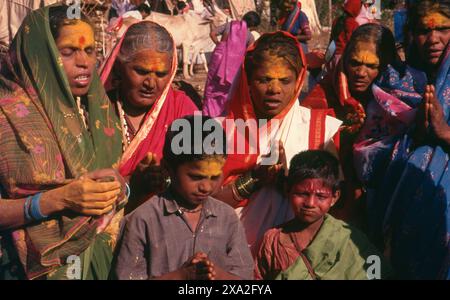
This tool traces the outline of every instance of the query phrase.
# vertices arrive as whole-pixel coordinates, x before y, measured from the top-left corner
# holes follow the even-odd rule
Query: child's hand
[[[182,277],[183,280],[196,280],[200,279],[197,273],[197,269],[198,269],[197,265],[201,262],[207,259],[207,255],[205,253],[201,252],[197,252],[190,258],[185,262],[180,270],[181,273],[183,274]]]
[[[215,280],[217,276],[215,267],[212,261],[208,258],[207,258],[200,261],[196,264],[197,275],[197,279],[202,280]]]

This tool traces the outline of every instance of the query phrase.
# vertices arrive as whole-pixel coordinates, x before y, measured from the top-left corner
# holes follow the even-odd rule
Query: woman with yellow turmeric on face
[[[289,161],[299,150],[314,149],[326,149],[335,153],[333,138],[342,122],[322,112],[316,112],[300,106],[298,99],[305,78],[306,62],[300,43],[294,36],[286,32],[265,33],[247,51],[237,84],[231,92],[229,111],[224,122],[231,148],[224,167],[224,183],[221,189],[215,194],[216,198],[236,208],[245,229],[248,243],[255,256],[265,231],[292,218],[293,212],[284,194],[281,182],[289,167]],[[248,124],[248,133],[242,134],[241,122]],[[267,157],[270,151],[271,160]]]
[[[385,178],[373,201],[376,215],[378,220],[373,229],[384,243],[384,248],[390,255],[390,259],[400,278],[405,279],[450,279],[449,234],[450,171],[449,173],[450,136],[450,1],[446,0],[436,1],[424,0],[415,4],[408,13],[408,27],[411,31],[412,41],[407,62],[425,72],[428,83],[423,94],[422,104],[413,118],[414,122],[409,131],[400,136],[385,174]]]
[[[396,116],[418,106],[424,88],[425,80],[423,75],[416,71],[401,64],[397,58],[394,39],[389,29],[377,24],[365,24],[355,30],[336,69],[332,72],[300,103],[306,107],[332,109],[338,118],[344,122],[340,132],[340,158],[345,179],[341,199],[330,213],[337,217],[365,228],[365,221],[364,200],[366,195],[363,191],[380,179],[381,166],[387,163],[385,158],[381,159],[378,155],[384,155],[382,149],[390,149],[392,136],[403,132],[411,120],[402,116]]]
[[[116,166],[121,154],[121,143],[119,123],[95,71],[94,31],[86,18],[67,19],[68,6],[55,5],[33,11],[26,18],[14,39],[0,73],[0,150],[0,189],[1,193],[0,208],[0,279],[22,278],[33,279],[107,279],[120,216],[117,212],[124,199],[125,184],[122,177],[111,167]],[[75,272],[66,272],[73,260],[67,260],[72,254],[79,258],[79,269]]]
[[[197,108],[190,98],[183,92],[172,89],[172,84],[177,68],[177,58],[174,40],[165,28],[149,20],[131,25],[126,33],[104,65],[100,76],[116,108],[116,112],[120,119],[123,135],[122,142],[124,153],[119,165],[120,172],[123,176],[130,177],[131,187],[133,191],[127,211],[131,211],[143,201],[147,199],[153,194],[165,188],[165,173],[159,164],[162,157],[163,140],[168,127],[172,121],[183,116],[193,114]]]

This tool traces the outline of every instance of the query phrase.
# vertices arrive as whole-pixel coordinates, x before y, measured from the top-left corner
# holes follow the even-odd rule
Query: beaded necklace
[[[127,121],[125,117],[125,113],[124,109],[123,109],[120,101],[117,101],[117,104],[120,118],[122,133],[123,136],[122,141],[123,147],[123,151],[130,145],[131,141],[131,137],[129,131],[129,127]]]

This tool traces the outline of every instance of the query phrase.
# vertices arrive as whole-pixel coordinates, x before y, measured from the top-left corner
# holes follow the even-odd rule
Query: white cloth
[[[0,0],[0,43],[5,45],[9,45],[22,23],[23,19],[25,18],[30,11],[37,9],[43,6],[49,5],[57,2],[57,0]]]
[[[361,10],[359,14],[355,19],[358,24],[361,25],[368,23],[372,23],[378,21],[376,20],[381,18],[381,17],[379,9],[379,4],[378,6],[376,2],[375,4],[372,5],[367,7],[364,5],[361,6]]]
[[[131,17],[141,21],[143,20],[143,18],[140,12],[136,10],[132,10],[127,12],[122,15],[123,18]]]
[[[258,40],[261,35],[262,34],[260,34],[256,31],[251,31],[251,33],[254,39],[254,41]]]
[[[294,215],[289,202],[274,186],[267,186],[252,194],[248,205],[241,209],[237,209],[237,212],[240,217],[246,232],[247,240],[251,249],[255,255],[261,239],[266,231],[271,228],[292,219]],[[309,134],[310,128],[311,110],[301,106],[297,102],[284,118],[281,123],[278,130],[274,133],[270,142],[277,141],[282,141],[284,146],[288,165],[293,156],[302,151],[308,150],[309,144]],[[337,151],[332,139],[337,132],[342,122],[334,117],[327,116],[325,122],[325,149],[337,156]],[[269,152],[269,145],[265,153]],[[260,156],[257,161],[260,162],[261,158]]]
[[[256,11],[256,9],[254,0],[229,0],[229,2],[233,18],[237,19],[241,19],[244,14],[250,11]]]

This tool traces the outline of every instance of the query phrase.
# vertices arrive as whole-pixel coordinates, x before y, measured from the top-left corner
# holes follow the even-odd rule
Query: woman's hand
[[[168,172],[160,164],[156,155],[150,152],[144,157],[144,158],[138,165],[135,172],[134,177],[136,180],[133,185],[133,189],[136,184],[141,188],[145,187],[145,192],[150,193],[159,193],[165,190],[167,186],[166,180],[168,177]]]
[[[415,134],[415,141],[416,145],[423,144],[424,141],[432,137],[436,138],[438,142],[442,143],[446,146],[450,146],[450,128],[445,119],[442,107],[435,95],[435,89],[433,85],[427,85],[421,106],[419,107],[416,122],[417,126]]]
[[[287,163],[285,151],[283,144],[280,140],[279,142],[278,153],[278,160],[276,164],[272,165],[263,165],[259,164],[254,168],[252,172],[252,176],[256,179],[258,179],[258,186],[262,186],[276,182],[281,171],[283,170],[287,170]]]
[[[426,90],[424,97],[425,107],[425,126],[431,130],[431,131],[438,140],[445,143],[446,145],[450,145],[450,128],[447,123],[445,119],[443,110],[441,105],[437,99],[435,93],[435,87],[432,85],[427,85]]]
[[[124,194],[124,189],[125,183],[122,177],[113,169],[99,170],[86,174],[66,185],[46,192],[43,196],[44,205],[49,202],[48,200],[55,201],[58,206],[58,211],[63,211],[67,210],[84,215],[93,216],[99,216],[107,213],[114,209],[117,200],[122,198]],[[98,182],[109,176],[115,179],[109,182]]]

